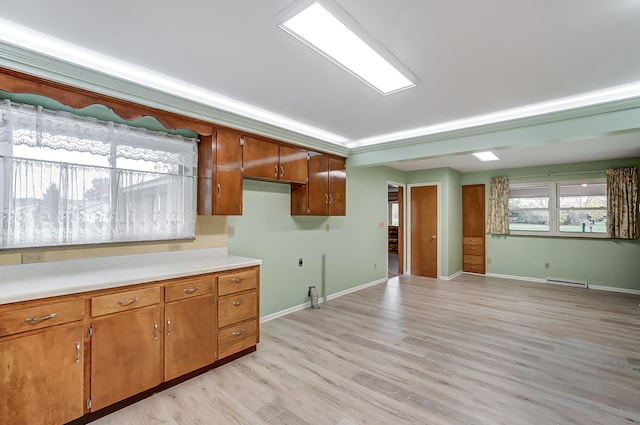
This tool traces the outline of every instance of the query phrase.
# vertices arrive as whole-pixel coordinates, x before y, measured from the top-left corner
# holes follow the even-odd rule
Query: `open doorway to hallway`
[[[404,270],[404,186],[400,184],[388,183],[388,215],[387,219],[388,231],[388,276],[389,278],[403,274]]]

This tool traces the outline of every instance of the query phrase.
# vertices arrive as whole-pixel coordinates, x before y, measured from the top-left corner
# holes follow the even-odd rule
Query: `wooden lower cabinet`
[[[63,325],[19,335],[0,339],[0,424],[18,424],[43,425],[62,424],[82,416],[84,411],[84,328],[81,322],[69,325]]]
[[[72,421],[84,423],[87,415],[149,390],[154,391],[167,387],[162,384],[206,367],[215,367],[217,360],[234,355],[257,345],[259,338],[259,266],[244,268],[130,286],[126,288],[95,291],[51,298],[0,305],[0,424],[61,425]]]
[[[91,410],[97,410],[156,386],[162,382],[160,314],[160,306],[155,305],[95,318],[92,323],[91,352]]]
[[[209,294],[167,303],[165,307],[165,345],[164,376],[165,382],[213,363],[216,357],[217,342],[216,333],[216,317],[215,294]]]

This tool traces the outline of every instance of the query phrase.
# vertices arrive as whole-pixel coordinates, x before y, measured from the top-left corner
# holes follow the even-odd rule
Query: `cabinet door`
[[[164,371],[165,381],[170,380],[210,364],[214,362],[217,342],[216,334],[217,330],[215,308],[215,294],[209,294],[165,304],[165,356]]]
[[[91,340],[91,388],[92,410],[97,410],[158,385],[162,377],[160,319],[159,305],[155,305],[97,318],[92,321],[93,334]]]
[[[240,134],[229,130],[217,130],[216,135],[216,169],[214,193],[215,194],[214,207],[214,214],[219,215],[242,215],[242,202],[243,188],[242,177],[242,147],[240,143]]]
[[[280,170],[278,160],[279,145],[250,137],[245,137],[243,148],[243,169],[245,177],[251,177],[261,179],[266,179],[275,180],[279,178],[280,174]]]
[[[328,161],[329,173],[329,215],[336,216],[342,216],[346,215],[346,164],[345,159],[329,157]]]
[[[215,174],[215,140],[213,136],[202,136],[198,145],[198,180],[197,215],[211,215],[214,213],[213,204],[217,191],[214,190]]]
[[[280,146],[279,153],[279,178],[282,180],[294,183],[304,184],[307,183],[308,177],[308,170],[307,151],[300,149],[284,146]]]
[[[84,363],[83,326],[79,324],[70,326],[62,326],[15,338],[6,338],[0,341],[0,421],[4,424],[18,424],[45,425],[66,423],[83,415],[84,409],[83,385],[84,381]]]
[[[317,154],[311,156],[309,160],[309,176],[308,189],[309,187],[308,201],[309,215],[319,215],[321,216],[328,215],[328,193],[329,188],[328,171],[328,159],[327,155]]]

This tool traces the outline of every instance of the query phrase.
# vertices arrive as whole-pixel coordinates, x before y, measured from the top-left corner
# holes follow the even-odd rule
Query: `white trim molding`
[[[587,288],[582,289],[590,289],[594,290],[612,292],[630,294],[636,295],[640,295],[640,290],[626,288],[610,287],[612,286],[593,285],[589,284]],[[506,275],[490,273],[486,273],[486,276],[491,277],[508,279],[517,280],[527,281],[536,283],[551,284],[546,279],[518,276]]]
[[[363,289],[383,283],[387,283],[388,279],[384,278],[370,282],[328,295],[326,298],[319,298],[319,305],[325,302]],[[272,320],[310,307],[310,301],[265,316],[260,317],[260,324],[265,323]]]

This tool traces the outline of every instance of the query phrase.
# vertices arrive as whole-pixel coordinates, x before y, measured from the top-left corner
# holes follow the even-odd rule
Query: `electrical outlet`
[[[235,236],[235,227],[233,226],[229,226],[228,229],[228,238],[234,238]]]
[[[329,223],[326,223],[325,226],[325,231],[328,232],[330,231],[330,227]]]
[[[174,244],[169,244],[169,251],[181,251],[181,244],[177,243],[172,243]]]
[[[44,254],[42,253],[25,253],[21,255],[21,263],[24,264],[40,263],[44,261]]]
[[[486,264],[492,264],[492,259],[489,257],[487,257],[486,260]]]
[[[383,228],[385,227],[384,223],[385,222],[381,221],[378,223],[378,227],[382,229]]]
[[[545,262],[544,265],[545,269],[550,269],[550,264],[549,262]]]

